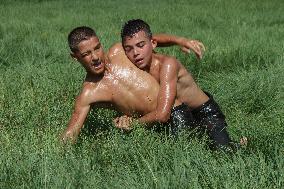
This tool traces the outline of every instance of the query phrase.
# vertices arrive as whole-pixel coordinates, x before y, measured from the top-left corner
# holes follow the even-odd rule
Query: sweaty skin
[[[77,46],[77,51],[71,53],[71,56],[83,66],[87,72],[86,77],[83,83],[81,92],[76,99],[73,113],[67,127],[62,135],[62,139],[65,143],[69,139],[74,142],[78,136],[91,107],[95,107],[114,108],[128,116],[140,117],[156,109],[159,90],[159,85],[155,78],[145,71],[139,69],[134,65],[130,61],[126,56],[121,44],[114,45],[105,55],[98,37],[94,36],[80,42]],[[162,36],[157,40],[162,40],[162,43],[166,43],[179,45],[186,49],[191,49],[196,53],[199,48],[192,49],[188,43],[190,44],[187,39],[178,37],[164,38],[166,36]],[[197,41],[191,43],[193,44]]]
[[[123,47],[127,56],[131,61],[134,64],[139,68],[152,75],[159,83],[160,87],[157,102],[157,107],[137,120],[141,122],[167,122],[170,118],[172,110],[177,104],[176,102],[181,102],[187,105],[191,110],[197,109],[207,102],[208,102],[209,98],[197,85],[191,75],[182,64],[172,57],[156,53],[152,50],[158,45],[155,39],[151,39],[147,26],[144,30],[143,27],[140,31],[134,30],[137,33],[132,33],[130,34],[126,32],[122,34],[123,41]],[[221,145],[229,145],[231,140],[226,131],[226,123],[223,118],[219,120],[211,122],[222,130],[218,131],[210,128],[212,126],[210,121],[205,126],[210,129],[208,135],[216,144],[216,146]],[[122,126],[123,123],[128,126],[131,124],[132,120],[123,117],[116,122],[116,127]],[[244,146],[247,144],[247,137],[241,137],[240,144]],[[212,107],[207,106],[208,110],[212,113],[209,109]],[[124,31],[132,31],[128,28]],[[216,107],[218,106],[215,101]],[[224,116],[221,111],[219,112]],[[213,117],[218,115],[212,115]],[[212,100],[214,102],[213,97]]]
[[[159,86],[156,80],[147,73],[139,69],[131,63],[125,55],[121,45],[114,45],[105,56],[99,41],[97,37],[93,37],[87,40],[82,41],[78,46],[79,51],[72,56],[77,59],[87,71],[87,75],[83,84],[82,90],[75,102],[75,108],[67,128],[63,135],[63,141],[67,138],[75,139],[79,133],[82,127],[91,105],[98,106],[102,105],[105,107],[113,107],[125,114],[129,116],[136,115],[142,115],[155,109]]]
[[[160,86],[157,103],[157,107],[152,111],[139,118],[139,121],[148,123],[157,121],[160,122],[166,122],[170,117],[171,110],[174,106],[178,105],[182,102],[186,104],[193,109],[199,106],[204,103],[209,99],[207,95],[198,87],[191,75],[182,64],[172,57],[160,54],[153,53],[153,49],[155,48],[157,44],[155,40],[151,39],[147,36],[143,30],[138,32],[133,36],[124,38],[123,45],[126,54],[129,59],[139,68],[151,74],[156,80]]]

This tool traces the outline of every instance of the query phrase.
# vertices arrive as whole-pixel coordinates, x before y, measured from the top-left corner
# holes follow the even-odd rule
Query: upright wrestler
[[[68,37],[68,41],[71,52],[71,56],[81,64],[85,69],[87,73],[82,88],[81,93],[77,96],[73,113],[66,129],[62,135],[63,142],[70,139],[74,142],[83,125],[87,115],[90,110],[91,105],[95,107],[112,107],[129,116],[140,116],[152,111],[156,108],[159,86],[156,80],[149,74],[139,69],[130,62],[125,55],[122,47],[119,43],[109,49],[109,50],[105,55],[102,46],[94,30],[88,27],[78,27],[71,31]],[[167,40],[163,34],[158,39],[162,40],[165,44],[175,42]],[[181,40],[179,43],[186,46],[188,44],[186,40]],[[195,50],[199,48],[194,48],[195,53],[200,54]],[[197,41],[190,44],[199,44]]]
[[[191,75],[181,63],[172,57],[156,53],[152,50],[157,46],[157,41],[153,39],[149,25],[142,20],[129,20],[123,27],[121,34],[123,47],[127,56],[133,64],[142,70],[152,75],[156,80],[160,86],[156,108],[139,118],[138,120],[143,123],[156,122],[160,122],[164,123],[170,120],[172,127],[172,131],[175,135],[180,128],[197,128],[206,131],[212,142],[212,147],[217,148],[225,146],[228,146],[231,140],[226,129],[227,125],[224,115],[218,105],[210,94],[201,90],[194,80]],[[119,120],[116,124],[117,127],[123,126],[122,125]]]

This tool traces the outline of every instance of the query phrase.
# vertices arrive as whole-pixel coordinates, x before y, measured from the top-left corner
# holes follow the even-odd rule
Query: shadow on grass
[[[113,122],[113,118],[114,118],[119,115],[118,113],[113,111],[101,109],[92,109],[89,114],[85,122],[84,127],[81,132],[81,134],[87,137],[96,138],[102,135],[105,136],[109,134],[113,129],[115,129]]]

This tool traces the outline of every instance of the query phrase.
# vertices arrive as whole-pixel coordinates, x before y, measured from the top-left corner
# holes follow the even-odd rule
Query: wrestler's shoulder
[[[99,84],[91,81],[84,81],[84,82],[82,86],[81,95],[86,96],[84,97],[92,96],[93,94],[101,91],[100,88],[101,88]]]
[[[99,85],[99,84],[87,81],[86,80],[83,84],[81,91],[78,97],[89,103],[91,103],[103,101],[107,101],[108,95],[109,94],[111,89],[107,87],[103,87],[103,83],[102,85]]]
[[[165,67],[171,66],[172,67],[179,67],[179,62],[175,57],[163,54],[157,54],[156,57],[160,65],[160,66]]]
[[[122,48],[122,43],[116,43],[112,45],[109,49],[107,53],[107,56],[110,57],[118,55],[122,53],[124,53],[123,46]]]
[[[157,53],[156,52],[154,56],[162,63],[167,62],[167,63],[174,62],[172,63],[177,62],[179,61],[174,57],[169,55],[168,55]]]

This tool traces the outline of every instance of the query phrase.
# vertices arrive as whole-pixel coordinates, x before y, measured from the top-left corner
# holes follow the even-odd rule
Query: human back
[[[182,102],[186,104],[191,108],[194,109],[205,103],[209,99],[208,97],[197,84],[189,71],[178,61],[177,62],[179,70],[178,71],[177,90],[177,94],[176,98],[181,102]]]
[[[164,68],[162,68],[166,63],[169,64],[175,64],[177,77],[176,82],[176,91],[175,102],[174,106],[176,106],[180,104],[180,103],[184,103],[188,105],[189,107],[193,109],[200,106],[208,100],[207,96],[200,88],[196,83],[194,79],[190,73],[176,58],[166,55],[157,53],[153,53],[151,67],[149,71],[149,72],[160,84],[160,78],[163,77],[167,77],[162,75],[161,75],[160,71]]]

